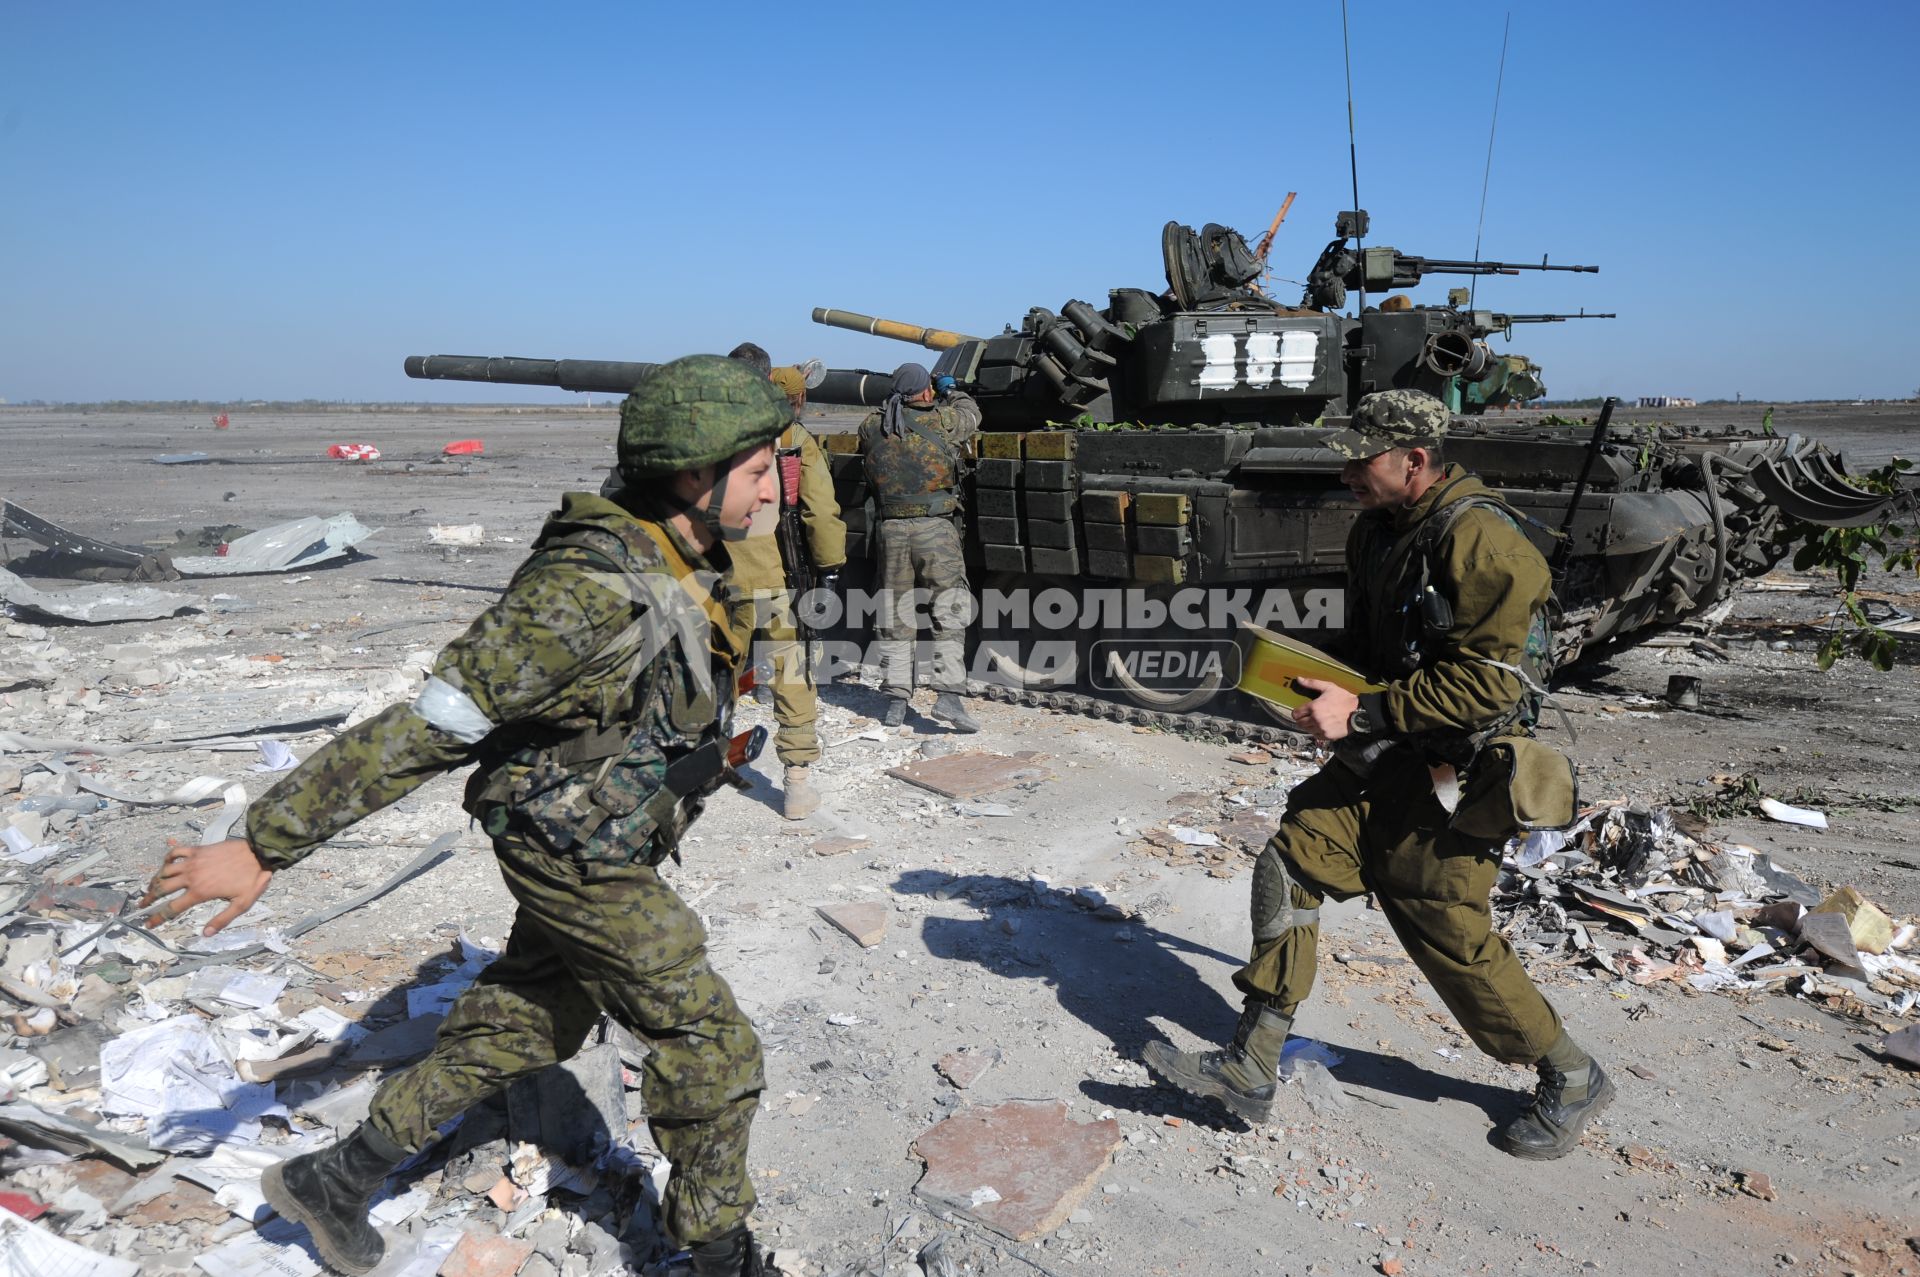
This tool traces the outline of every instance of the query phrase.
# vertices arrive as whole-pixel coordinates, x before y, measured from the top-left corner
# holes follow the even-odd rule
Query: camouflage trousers
[[[1276,1004],[1288,1016],[1310,993],[1317,968],[1318,909],[1324,898],[1343,900],[1371,891],[1406,951],[1480,1050],[1504,1062],[1530,1064],[1542,1058],[1561,1033],[1560,1017],[1531,981],[1506,939],[1492,930],[1489,897],[1499,870],[1499,844],[1462,835],[1447,828],[1448,814],[1434,795],[1430,774],[1416,751],[1398,747],[1381,758],[1366,782],[1340,761],[1330,763],[1291,791],[1284,821],[1256,861],[1252,893],[1254,944],[1251,959],[1233,978],[1243,995]]]
[[[916,604],[923,604],[927,615],[932,685],[938,692],[965,692],[964,637],[971,605],[959,532],[953,519],[946,517],[885,518],[879,525],[880,560],[876,584],[882,592],[878,650],[884,690],[897,697],[910,695],[915,683],[915,666],[920,624]]]
[[[746,1164],[750,1123],[764,1085],[760,1040],[726,984],[709,966],[700,920],[654,870],[642,864],[588,864],[547,853],[516,832],[491,829],[502,875],[518,906],[505,952],[453,1003],[428,1058],[387,1079],[372,1099],[369,1119],[377,1131],[401,1147],[417,1151],[431,1141],[441,1124],[514,1081],[573,1055],[604,1011],[649,1046],[641,1085],[653,1139],[674,1166],[664,1201],[667,1232],[682,1245],[717,1239],[743,1223],[756,1201]]]

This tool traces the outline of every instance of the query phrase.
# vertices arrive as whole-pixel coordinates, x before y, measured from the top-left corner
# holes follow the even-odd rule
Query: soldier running
[[[1572,811],[1571,773],[1561,757],[1530,737],[1547,647],[1548,567],[1499,498],[1439,453],[1451,416],[1439,400],[1420,391],[1393,390],[1367,395],[1331,445],[1349,457],[1341,476],[1363,509],[1347,543],[1347,642],[1355,664],[1386,690],[1357,697],[1329,682],[1299,680],[1315,696],[1293,714],[1301,728],[1334,749],[1334,759],[1291,791],[1284,820],[1256,862],[1252,886],[1253,956],[1233,978],[1246,1003],[1231,1045],[1222,1051],[1176,1052],[1163,1041],[1148,1044],[1143,1060],[1161,1079],[1258,1123],[1270,1117],[1281,1054],[1297,1009],[1310,993],[1316,969],[1320,903],[1372,892],[1408,953],[1479,1048],[1499,1061],[1534,1065],[1540,1078],[1530,1107],[1498,1133],[1499,1145],[1515,1156],[1548,1160],[1568,1153],[1615,1092],[1599,1064],[1572,1040],[1503,937],[1492,931],[1489,902],[1505,840],[1519,828],[1517,811]]]
[[[697,1277],[752,1277],[765,1271],[745,1221],[756,1200],[746,1167],[749,1127],[764,1085],[760,1042],[725,982],[710,967],[699,919],[657,872],[728,768],[726,727],[748,636],[747,618],[718,584],[731,542],[775,495],[772,440],[793,420],[789,403],[764,376],[720,356],[689,356],[666,365],[623,402],[617,449],[622,486],[613,499],[569,492],[498,601],[440,653],[424,691],[341,734],[248,809],[245,838],[169,851],[142,904],[183,887],[164,917],[213,899],[232,902],[204,930],[211,935],[254,904],[277,871],[441,773],[476,762],[464,803],[488,834],[517,911],[505,951],[452,1006],[427,1059],[386,1079],[372,1100],[368,1120],[340,1143],[267,1169],[262,1191],[278,1214],[306,1225],[326,1263],[342,1273],[366,1274],[384,1254],[367,1206],[398,1164],[434,1141],[438,1127],[510,1083],[573,1055],[604,1013],[649,1044],[642,1085],[653,1137],[674,1168],[664,1200],[667,1231],[690,1250]]]
[[[939,403],[927,368],[906,362],[893,373],[894,389],[881,411],[869,414],[859,429],[865,472],[879,511],[879,585],[885,600],[879,631],[883,687],[890,699],[883,720],[888,727],[904,723],[915,681],[916,647],[915,593],[924,589],[930,623],[931,680],[938,694],[930,716],[966,734],[980,730],[961,700],[967,683],[963,640],[971,606],[960,536],[953,517],[958,512],[961,462],[983,419],[976,402],[946,379]]]

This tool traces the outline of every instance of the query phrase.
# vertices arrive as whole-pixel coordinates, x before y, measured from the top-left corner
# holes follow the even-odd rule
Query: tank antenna
[[[1355,139],[1350,44],[1348,33],[1348,9],[1347,0],[1342,0],[1343,55],[1345,64],[1351,181],[1352,187],[1353,209],[1360,210],[1357,179],[1357,150]],[[1364,313],[1366,297],[1363,271],[1358,291],[1358,310]],[[1364,235],[1356,235],[1356,249],[1363,247]]]
[[[1503,41],[1498,67],[1496,88],[1483,181],[1473,260],[1477,264],[1480,260],[1481,242],[1497,125],[1498,112],[1504,76],[1504,63],[1508,46],[1511,18],[1509,10],[1503,26]],[[1477,274],[1470,280],[1468,309],[1472,309],[1478,278]]]

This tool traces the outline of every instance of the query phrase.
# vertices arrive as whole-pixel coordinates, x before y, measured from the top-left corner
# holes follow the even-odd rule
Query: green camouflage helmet
[[[622,401],[617,449],[618,464],[623,477],[630,481],[667,475],[724,461],[742,450],[772,441],[795,417],[787,399],[768,379],[741,362],[716,355],[691,355],[664,364]]]
[[[1441,400],[1426,392],[1408,389],[1394,389],[1363,395],[1352,413],[1348,427],[1326,438],[1325,446],[1353,460],[1364,460],[1394,449],[1435,444],[1447,434],[1452,414]]]

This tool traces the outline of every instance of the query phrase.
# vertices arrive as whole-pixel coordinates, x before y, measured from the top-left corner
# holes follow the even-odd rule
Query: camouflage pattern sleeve
[[[971,455],[971,440],[977,435],[984,416],[973,397],[962,391],[955,390],[948,393],[942,408],[941,417],[944,430],[952,444],[964,455]]]
[[[1425,667],[1393,682],[1377,698],[1384,720],[1396,734],[1441,729],[1477,730],[1512,710],[1526,689],[1515,674],[1491,662],[1521,666],[1534,614],[1551,590],[1550,576],[1544,558],[1504,515],[1483,508],[1464,513],[1442,546],[1443,580],[1439,583],[1454,607],[1454,621],[1435,659]]]
[[[802,461],[800,488],[803,521],[809,546],[815,565],[824,571],[841,567],[847,561],[846,530],[835,495],[831,469],[826,455],[812,435],[803,428],[796,428]]]
[[[584,552],[568,546],[540,556],[519,570],[505,594],[439,654],[433,675],[462,693],[495,728],[508,723],[554,723],[578,717],[600,718],[611,706],[597,703],[622,691],[605,680],[579,677],[645,638],[643,595],[626,587],[622,577],[598,565]],[[474,760],[478,747],[434,726],[410,702],[393,706],[329,742],[249,808],[246,829],[261,863],[276,870],[296,862],[322,842],[409,793],[437,775]]]
[[[264,867],[277,871],[297,862],[313,849],[366,816],[407,795],[432,778],[472,759],[473,748],[428,724],[407,701],[393,706],[345,731],[314,754],[247,809],[244,833]]]
[[[443,650],[434,665],[434,674],[471,698],[478,710],[495,726],[511,722],[553,724],[581,716],[601,719],[611,706],[581,703],[580,676],[590,668],[611,664],[649,636],[644,620],[648,607],[645,573],[630,579],[581,549],[561,546],[528,563],[516,575],[507,592]]]

